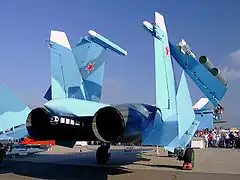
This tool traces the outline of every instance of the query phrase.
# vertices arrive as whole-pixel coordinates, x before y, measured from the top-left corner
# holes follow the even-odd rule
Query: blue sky
[[[106,66],[102,101],[112,103],[135,102],[142,102],[154,104],[155,100],[153,48],[153,38],[142,28],[142,20],[154,21],[154,11],[164,14],[168,31],[170,41],[177,44],[183,37],[197,56],[204,55],[208,56],[214,64],[220,68],[227,77],[229,84],[229,89],[222,102],[225,107],[225,113],[224,118],[230,121],[229,126],[240,126],[238,111],[240,81],[240,38],[239,34],[240,30],[239,12],[240,1],[231,1],[231,3],[224,1],[210,0],[192,1],[188,0],[182,1],[151,0],[145,1],[129,0],[113,1],[109,0],[99,1],[95,0],[67,1],[10,1],[1,1],[0,12],[0,60],[1,64],[0,69],[0,80],[1,84],[7,87],[28,104],[41,105],[44,101],[43,96],[50,83],[50,54],[45,41],[49,39],[50,29],[65,31],[72,46],[76,43],[81,36],[85,36],[91,28],[128,51],[128,56],[124,57],[118,55],[110,51],[105,58],[107,62]],[[193,83],[189,80],[193,100],[193,104],[203,95]],[[175,64],[177,70],[179,73],[179,67]]]

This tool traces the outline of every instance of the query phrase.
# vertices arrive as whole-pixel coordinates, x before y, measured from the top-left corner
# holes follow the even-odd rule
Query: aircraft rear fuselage
[[[49,140],[53,139],[57,141],[92,141],[115,142],[133,142],[141,140],[142,131],[149,125],[150,121],[154,120],[157,108],[154,106],[143,104],[135,104],[109,105],[104,106],[100,105],[98,110],[92,112],[92,115],[76,116],[76,114],[80,114],[81,109],[79,108],[79,112],[75,112],[75,108],[66,110],[65,106],[69,103],[62,103],[70,100],[68,99],[57,99],[54,103],[48,102],[47,108],[37,108],[32,110],[27,119],[27,129],[30,137],[36,140]],[[80,107],[89,102],[78,100],[72,100],[76,103],[80,103],[78,107]],[[65,114],[56,113],[64,109],[65,109]],[[100,103],[91,102],[92,106],[95,106]],[[90,109],[94,109],[88,103]],[[61,101],[62,105],[58,106]]]

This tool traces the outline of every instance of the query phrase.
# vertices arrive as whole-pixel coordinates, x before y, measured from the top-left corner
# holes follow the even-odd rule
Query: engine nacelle
[[[45,140],[68,141],[95,141],[99,140],[94,136],[94,134],[92,130],[92,122],[93,118],[91,116],[89,117],[76,117],[64,116],[56,115],[52,114],[45,109],[43,108],[36,108],[31,111],[28,116],[26,124],[27,128],[27,130],[31,138],[35,140]]]
[[[208,57],[204,56],[201,56],[199,59],[199,61],[204,67],[210,71],[211,71],[211,70],[214,66],[211,62]]]
[[[141,105],[137,105],[125,104],[126,105],[111,106],[105,107],[98,110],[95,114],[92,125],[93,131],[95,135],[99,140],[107,143],[116,142],[131,143],[136,142],[141,140],[141,136],[143,121],[147,122],[147,117],[146,113],[150,113],[149,112],[145,107]]]
[[[49,140],[51,139],[50,126],[51,126],[50,122],[51,118],[47,111],[43,108],[35,108],[37,109],[33,109],[29,114],[27,118],[26,125],[28,133],[31,138],[35,140]]]
[[[211,71],[212,75],[217,77],[226,87],[227,83],[227,82],[224,78],[222,74],[221,74],[219,69],[217,68],[212,68]]]

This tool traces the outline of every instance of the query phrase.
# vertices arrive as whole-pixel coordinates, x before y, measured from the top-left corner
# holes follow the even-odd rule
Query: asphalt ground
[[[78,147],[71,149],[55,146],[52,151],[42,153],[38,155],[20,157],[10,160],[6,160],[0,170],[0,179],[70,179],[93,180],[112,179],[116,180],[121,179],[131,180],[135,179],[140,180],[168,179],[175,180],[187,179],[202,180],[202,179],[221,180],[240,179],[240,150],[226,149],[211,149],[213,148],[199,150],[195,150],[196,163],[194,169],[190,171],[182,170],[182,162],[177,161],[176,158],[165,157],[168,154],[161,149],[159,155],[157,156],[153,148],[144,148],[144,152],[143,155],[139,155],[140,149],[135,147],[132,152],[124,152],[124,148],[118,146],[111,147],[111,158],[108,164],[104,166],[96,165],[95,158],[95,153],[97,146],[91,146],[87,149],[83,149],[83,152],[80,152]]]

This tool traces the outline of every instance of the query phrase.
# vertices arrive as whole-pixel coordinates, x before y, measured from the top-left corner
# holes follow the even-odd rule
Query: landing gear
[[[101,145],[97,150],[96,155],[96,159],[98,164],[106,164],[108,161],[111,155],[108,151],[109,151],[110,147],[110,145]]]
[[[168,157],[176,157],[179,159],[177,160],[182,160],[183,154],[184,154],[184,150],[180,148],[175,148],[173,153],[169,151],[168,152]]]
[[[194,168],[195,162],[195,154],[193,148],[187,148],[185,151],[184,156],[183,154],[182,160],[184,161],[183,165],[183,169],[186,170],[192,170],[193,166]]]

